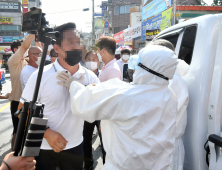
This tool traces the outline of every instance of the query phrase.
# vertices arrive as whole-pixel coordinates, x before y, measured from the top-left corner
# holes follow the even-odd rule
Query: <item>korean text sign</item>
[[[154,0],[142,8],[142,21],[144,21],[151,17],[156,15],[164,11],[169,8],[172,4],[172,0]]]
[[[142,23],[142,40],[144,43],[146,36],[146,30],[159,29],[162,31],[167,28],[171,26],[171,22],[172,8],[169,9],[165,11],[161,14],[157,15],[157,16],[146,21]]]

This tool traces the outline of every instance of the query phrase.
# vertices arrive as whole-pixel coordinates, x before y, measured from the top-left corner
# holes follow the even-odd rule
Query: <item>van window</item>
[[[184,28],[180,28],[182,29],[175,30],[171,32],[167,33],[157,37],[157,39],[164,39],[170,41],[174,46],[176,49],[176,45],[180,34],[181,33],[184,31]]]
[[[170,41],[174,46],[175,48],[178,40],[179,34],[175,34],[177,35],[171,35],[163,37],[160,38],[163,39]]]
[[[187,27],[185,30],[181,44],[181,45],[178,58],[183,60],[188,64],[190,64],[192,59],[193,52],[195,40],[197,28],[197,26],[190,26],[192,27]]]

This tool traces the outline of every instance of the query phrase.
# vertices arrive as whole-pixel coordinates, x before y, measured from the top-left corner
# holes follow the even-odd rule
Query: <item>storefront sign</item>
[[[0,53],[10,52],[11,50],[10,46],[0,46]]]
[[[124,41],[134,39],[132,38],[136,38],[140,36],[141,36],[141,24],[139,23],[134,26],[124,30]]]
[[[0,2],[0,12],[21,12],[20,3],[14,2]]]
[[[124,41],[124,32],[122,31],[116,34],[113,35],[115,36],[113,36],[116,41],[116,43],[118,43]]]
[[[150,30],[146,30],[146,40],[151,41],[155,36],[159,34],[160,30],[161,29],[154,29]]]
[[[142,8],[142,21],[144,21],[151,17],[156,15],[169,8],[172,4],[172,0],[154,0]]]
[[[0,17],[0,24],[13,24],[13,18],[7,17]]]
[[[3,43],[3,38],[4,37],[0,36],[0,43]]]
[[[161,14],[157,15],[157,16],[146,21],[142,23],[142,41],[144,42],[146,38],[146,30],[156,29],[160,29],[162,31],[167,28],[171,26],[171,22],[172,8],[169,9],[165,11]]]
[[[22,0],[22,4],[24,5],[28,5],[28,0]]]
[[[20,36],[2,36],[2,37],[1,39],[0,37],[0,43],[11,43],[15,40],[22,39],[24,38],[22,36],[18,37]],[[1,40],[2,39],[2,41]]]

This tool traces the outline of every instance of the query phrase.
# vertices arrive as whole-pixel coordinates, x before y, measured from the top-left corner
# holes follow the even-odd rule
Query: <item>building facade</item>
[[[110,5],[110,7],[108,7],[109,13],[112,17],[111,16],[112,24],[112,33],[115,34],[129,27],[130,27],[130,7],[136,6],[140,6],[141,4],[141,0],[111,0],[113,1],[108,1]]]
[[[18,39],[23,38],[22,31],[21,22],[22,24],[22,7],[21,0],[8,0],[6,1],[0,0],[0,46],[6,46],[11,44],[14,40]]]

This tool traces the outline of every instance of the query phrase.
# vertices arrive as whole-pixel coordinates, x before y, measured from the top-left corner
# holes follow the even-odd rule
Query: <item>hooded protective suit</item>
[[[177,110],[178,110],[177,114],[176,123],[176,139],[174,148],[172,169],[175,170],[183,170],[183,165],[185,153],[183,142],[181,137],[184,134],[187,122],[187,112],[186,107],[187,109],[189,99],[188,95],[188,91],[187,86],[185,82],[181,77],[185,76],[187,74],[189,67],[189,65],[184,62],[185,61],[179,59],[178,61],[179,61],[176,71],[176,72],[173,78],[170,82],[169,86],[173,91],[176,95],[178,100],[178,105]]]
[[[104,147],[106,151],[106,162],[102,169],[109,170],[169,170],[172,163],[172,155],[174,147],[176,127],[177,97],[168,86],[169,82],[166,80],[148,72],[142,68],[138,68],[133,75],[133,84],[128,84],[117,79],[113,79],[93,86],[84,86],[77,82],[72,82],[70,87],[71,107],[73,114],[78,116],[90,122],[97,120],[101,120],[101,127]],[[141,63],[147,67],[171,79],[172,79],[176,69],[177,64],[177,60],[174,52],[165,47],[155,45],[142,49],[139,54],[141,58]]]

